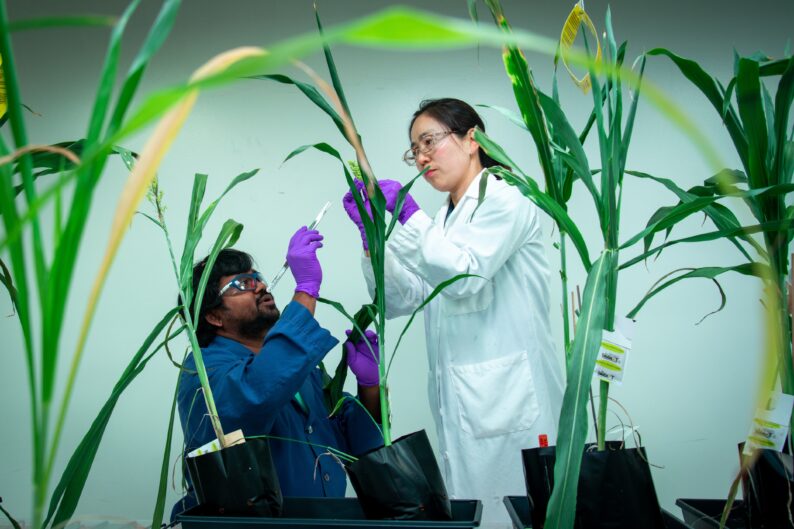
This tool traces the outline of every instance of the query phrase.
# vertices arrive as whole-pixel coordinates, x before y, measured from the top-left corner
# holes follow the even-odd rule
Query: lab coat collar
[[[483,173],[488,168],[485,168],[477,174],[470,184],[462,197],[460,202],[469,198],[476,200],[479,198],[479,190],[480,180]],[[488,185],[490,186],[502,184],[504,182],[496,179],[493,174],[489,174],[488,179]],[[447,206],[449,205],[450,199],[448,195],[447,200]],[[459,203],[456,208],[461,204]]]

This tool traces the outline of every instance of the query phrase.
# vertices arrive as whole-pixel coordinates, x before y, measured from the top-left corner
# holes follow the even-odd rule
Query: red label
[[[542,434],[538,435],[539,447],[548,447],[548,438],[546,434]]]

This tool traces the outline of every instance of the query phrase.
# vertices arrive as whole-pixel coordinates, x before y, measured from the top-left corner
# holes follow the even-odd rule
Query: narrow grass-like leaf
[[[337,310],[347,318],[353,324],[353,331],[346,341],[355,343],[364,335],[364,331],[371,325],[377,312],[377,306],[373,304],[367,304],[363,306],[356,312],[355,316],[351,317],[340,303],[322,298],[318,298],[318,302],[328,304]],[[324,385],[324,391],[326,399],[326,405],[331,408],[342,399],[344,386],[348,370],[347,361],[347,352],[343,343],[342,350],[342,355],[333,375]]]
[[[178,312],[178,308],[173,308],[165,315],[149,334],[132,358],[114,387],[109,398],[104,404],[77,448],[72,455],[52,495],[49,510],[42,527],[46,527],[51,519],[54,527],[67,522],[73,514],[82,493],[84,485],[110,417],[122,393],[143,369],[152,357],[165,343],[160,344],[150,355],[146,356],[154,341]]]
[[[0,512],[2,512],[6,517],[9,521],[14,529],[22,529],[22,527],[18,521],[12,517],[12,516],[2,505],[2,498],[0,498]]]
[[[181,378],[181,372],[178,372],[169,418],[166,438],[159,479],[157,496],[152,517],[151,529],[156,529],[160,528],[163,521],[169,474],[171,454],[171,449],[177,404],[177,399],[179,387],[179,382]]]
[[[547,509],[546,527],[553,529],[568,529],[573,527],[574,522],[577,491],[584,445],[588,429],[587,402],[597,355],[600,345],[606,310],[606,284],[608,275],[615,265],[616,252],[605,250],[591,268],[586,282],[567,374],[567,382],[562,405],[558,430],[554,474],[554,485]]]
[[[628,318],[635,318],[643,306],[653,297],[670,286],[685,279],[698,278],[714,279],[719,276],[727,272],[735,272],[741,274],[750,276],[763,277],[765,272],[761,269],[768,269],[768,266],[761,263],[754,262],[728,267],[703,267],[692,269],[686,273],[675,277],[666,281],[660,281],[651,288],[628,314]],[[724,306],[724,299],[722,304],[718,311]]]
[[[500,167],[491,167],[490,172],[503,178],[505,182],[518,188],[520,192],[534,202],[537,206],[550,215],[560,228],[571,236],[571,240],[578,252],[585,267],[588,271],[591,265],[586,244],[580,231],[574,222],[562,207],[547,194],[540,190],[536,182],[527,176],[519,177],[514,173]],[[482,131],[475,130],[475,139],[487,154],[498,162],[508,166],[515,167],[514,163],[499,145],[494,142]]]
[[[263,79],[275,81],[284,84],[289,84],[293,85],[297,88],[305,95],[319,108],[330,117],[340,132],[344,135],[345,131],[344,123],[341,117],[333,107],[317,89],[317,88],[310,84],[297,81],[285,75],[277,74],[259,75],[250,77],[253,79]]]
[[[717,228],[723,230],[732,230],[740,227],[739,221],[731,211],[718,203],[714,203],[703,210],[706,215],[712,220]],[[657,177],[644,172],[628,170],[626,173],[640,178],[650,179],[661,184],[676,195],[683,202],[688,202],[693,200],[697,197],[681,188],[670,179]],[[729,237],[729,239],[749,261],[753,260],[742,245],[736,239],[741,239],[748,243],[763,256],[767,255],[765,249],[760,245],[751,237],[741,232],[738,237]],[[647,251],[653,238],[651,233],[650,239],[643,249]]]
[[[348,115],[351,115],[350,109],[344,93],[343,87],[340,80],[333,56],[327,41],[324,41],[323,47],[324,55],[329,73],[331,77],[333,86],[343,108]],[[316,2],[314,4],[315,18],[319,33],[321,36],[325,37]]]
[[[681,57],[664,48],[655,48],[646,53],[651,56],[660,55],[668,57],[679,69],[684,76],[689,79],[703,94],[722,117],[724,108],[724,100],[714,79],[695,61]],[[748,170],[748,144],[744,130],[734,111],[730,107],[724,116],[724,122],[744,167]]]
[[[530,132],[526,124],[521,117],[517,115],[512,111],[506,108],[497,105],[477,104],[476,107],[487,108],[494,110],[498,112],[504,116],[511,122],[523,130]]]
[[[398,193],[391,219],[385,234],[385,239],[388,239],[398,220],[398,218],[404,204],[405,198],[416,181],[420,177],[430,169],[429,165],[413,178],[404,186],[400,190]]]
[[[118,98],[108,126],[107,135],[112,136],[119,129],[146,68],[154,55],[158,52],[172,28],[182,0],[165,0],[157,17],[129,70]]]
[[[748,143],[748,160],[747,173],[751,187],[757,188],[769,186],[769,177],[765,162],[767,150],[769,145],[760,87],[759,65],[756,61],[743,58],[739,60],[739,71],[737,76],[736,93],[739,102],[739,114],[742,120]]]
[[[0,258],[0,283],[5,287],[9,294],[10,299],[15,310],[17,310],[17,291],[13,284],[13,278],[9,270],[4,262]]]
[[[755,233],[784,231],[794,229],[794,219],[789,218],[776,221],[772,221],[765,223],[748,226],[744,226],[731,230],[720,230],[703,233],[685,238],[668,241],[647,251],[635,257],[620,265],[618,269],[624,269],[644,260],[648,257],[658,252],[660,249],[683,243],[691,243],[711,241],[729,237],[736,236],[742,233],[749,235]]]

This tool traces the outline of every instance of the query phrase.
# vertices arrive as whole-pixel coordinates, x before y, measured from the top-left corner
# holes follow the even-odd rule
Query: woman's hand
[[[365,387],[377,386],[379,383],[379,371],[378,367],[379,351],[377,336],[373,331],[367,330],[364,337],[360,338],[355,344],[349,341],[345,342],[344,346],[347,353],[347,365],[357,378],[358,385]],[[347,330],[346,333],[349,337],[352,330]]]
[[[343,197],[342,201],[343,207],[348,216],[359,230],[364,250],[368,252],[368,246],[364,224],[358,209],[355,199],[349,190]],[[356,179],[354,182],[358,193],[361,194],[361,191],[365,189],[364,183]],[[365,192],[364,195],[364,204],[368,214],[372,217],[369,201]]]
[[[402,184],[394,180],[378,180],[378,184],[386,200],[386,209],[393,214],[396,206],[397,198],[398,194],[402,188]],[[405,197],[402,208],[398,214],[398,221],[403,225],[415,213],[421,209],[409,193]]]

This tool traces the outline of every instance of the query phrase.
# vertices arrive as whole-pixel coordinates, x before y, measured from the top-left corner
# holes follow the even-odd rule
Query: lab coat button
[[[327,473],[326,472],[323,476],[324,481],[329,482],[330,480],[331,479],[329,474]]]
[[[305,431],[309,434],[312,434],[313,432],[313,428],[310,424]]]

